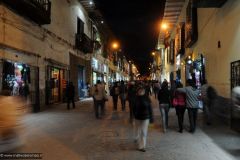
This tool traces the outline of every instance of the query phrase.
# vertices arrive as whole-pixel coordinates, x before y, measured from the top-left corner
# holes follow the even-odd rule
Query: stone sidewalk
[[[25,153],[43,153],[43,160],[131,160],[200,160],[204,159],[211,160],[229,160],[240,159],[240,139],[238,134],[223,127],[210,127],[200,126],[194,135],[187,132],[188,120],[185,112],[185,129],[183,133],[178,133],[177,121],[174,108],[170,112],[170,122],[168,131],[163,135],[160,122],[160,116],[157,103],[153,98],[153,104],[155,119],[154,125],[150,126],[147,142],[147,151],[144,153],[137,151],[133,138],[133,125],[129,123],[128,119],[129,115],[128,111],[124,112],[120,111],[120,106],[118,112],[112,112],[112,105],[111,101],[107,102],[106,113],[104,119],[95,119],[93,111],[92,100],[89,99],[76,103],[76,109],[67,110],[65,104],[54,105],[48,110],[35,114],[28,114],[23,121],[24,128],[21,132],[21,136],[25,144],[19,148],[10,152]],[[199,118],[199,123],[202,124],[201,119],[201,112]]]

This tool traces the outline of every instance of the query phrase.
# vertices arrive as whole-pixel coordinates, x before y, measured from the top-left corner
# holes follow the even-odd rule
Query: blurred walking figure
[[[183,129],[184,114],[186,109],[186,94],[184,92],[180,92],[176,90],[175,91],[173,95],[173,98],[172,105],[175,107],[178,118],[179,132],[182,133]],[[177,88],[181,88],[184,86],[179,82],[177,82],[176,87]]]
[[[116,81],[110,91],[110,95],[112,96],[113,101],[113,105],[114,111],[117,111],[118,98],[120,91],[119,87],[117,82]]]
[[[130,119],[131,124],[133,121],[134,116],[133,113],[133,108],[135,103],[136,95],[136,91],[135,82],[133,81],[131,81],[129,85],[128,91],[128,95],[127,93],[128,98],[127,98],[129,103],[129,107]]]
[[[155,99],[157,99],[158,93],[160,89],[160,85],[158,81],[157,80],[154,84],[153,88],[155,97]]]
[[[187,86],[183,88],[178,88],[177,91],[184,92],[186,95],[186,107],[188,111],[189,120],[190,124],[190,128],[189,132],[194,133],[196,128],[196,124],[198,109],[198,104],[200,96],[200,92],[197,88],[193,80],[189,79],[187,81]]]
[[[67,108],[69,111],[70,107],[70,103],[72,103],[73,109],[75,108],[75,104],[74,100],[75,94],[75,88],[73,84],[73,82],[69,82],[69,84],[67,86],[66,90],[67,104]]]
[[[134,105],[134,106],[133,110],[136,121],[136,125],[137,133],[135,140],[138,144],[138,150],[144,152],[146,151],[146,144],[148,129],[149,122],[152,123],[153,121],[152,109],[151,105],[151,101],[149,97],[147,96],[146,96],[144,87],[139,87],[137,90],[136,102]]]
[[[105,101],[107,98],[107,96],[105,90],[104,85],[102,85],[100,80],[98,80],[97,83],[92,92],[95,101],[94,105],[95,113],[96,118],[100,118],[99,113],[99,107],[101,110],[101,116],[105,115],[104,114],[104,105]]]
[[[145,93],[147,96],[151,96],[152,94],[151,90],[151,86],[149,82],[145,82]]]
[[[26,107],[23,98],[22,98],[18,96],[0,96],[0,104],[1,108],[0,117],[0,153],[2,153],[13,149],[22,145],[22,143],[19,138],[18,131],[22,128],[21,121],[22,117],[23,119],[23,113],[26,113],[27,108]]]
[[[211,86],[210,87],[207,83],[207,81],[205,81],[201,88],[201,96],[203,103],[203,110],[205,114],[206,119],[206,123],[207,125],[211,125],[212,121],[212,115],[213,109],[213,105],[217,97],[217,93],[215,89]]]
[[[127,94],[127,87],[124,83],[124,81],[121,81],[120,88],[120,99],[122,107],[122,111],[125,111],[126,102]]]
[[[168,127],[168,114],[170,107],[170,91],[168,89],[168,83],[164,81],[162,84],[161,89],[160,89],[158,94],[159,106],[160,111],[162,120],[163,131],[166,132],[166,130]]]

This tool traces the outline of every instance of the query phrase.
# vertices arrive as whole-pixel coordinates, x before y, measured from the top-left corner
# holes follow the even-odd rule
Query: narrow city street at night
[[[54,160],[130,160],[160,160],[200,160],[204,159],[215,160],[229,160],[240,159],[239,150],[240,139],[238,134],[230,130],[226,127],[214,127],[202,126],[202,113],[199,114],[198,123],[200,126],[194,134],[188,132],[188,122],[187,113],[185,116],[184,130],[182,134],[178,132],[177,119],[173,107],[170,112],[169,123],[169,129],[163,134],[160,119],[160,114],[157,102],[153,97],[154,121],[154,125],[150,127],[147,139],[147,147],[145,153],[138,151],[134,138],[134,133],[133,126],[129,122],[129,110],[122,112],[119,103],[117,112],[112,112],[112,101],[107,102],[106,114],[101,120],[94,117],[92,98],[76,103],[76,109],[66,110],[66,104],[56,105],[52,106],[49,110],[36,114],[30,114],[25,117],[24,122],[24,128],[22,137],[24,141],[23,146],[11,152],[16,153],[42,153],[43,159]]]
[[[29,159],[48,160],[240,160],[240,27],[240,0],[0,0],[0,160],[25,160]]]

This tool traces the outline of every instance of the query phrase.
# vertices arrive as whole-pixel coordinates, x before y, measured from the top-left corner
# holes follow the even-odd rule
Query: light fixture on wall
[[[221,41],[218,41],[218,48],[221,48]]]
[[[94,4],[93,1],[89,1],[89,4],[92,5]]]

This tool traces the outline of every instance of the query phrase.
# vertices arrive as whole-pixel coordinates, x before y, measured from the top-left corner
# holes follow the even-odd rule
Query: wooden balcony
[[[219,8],[223,6],[227,1],[228,0],[193,0],[193,6],[197,8]]]
[[[94,48],[93,42],[87,35],[83,33],[84,34],[76,34],[75,45],[76,48],[85,53],[91,53],[93,52],[93,48]]]
[[[51,20],[51,4],[50,0],[0,0],[0,4],[2,2],[11,9],[13,10],[22,16],[31,20],[40,25],[46,24],[50,24]]]

